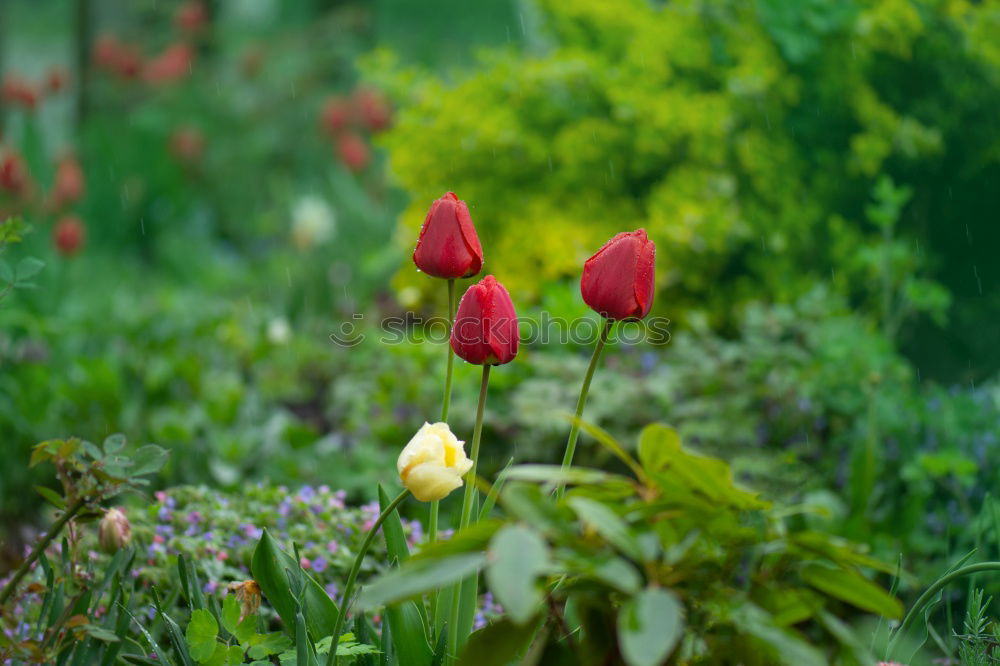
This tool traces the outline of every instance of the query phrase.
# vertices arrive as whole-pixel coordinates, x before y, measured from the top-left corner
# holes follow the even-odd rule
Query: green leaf
[[[581,520],[590,525],[607,541],[629,557],[640,562],[644,559],[641,547],[637,539],[623,519],[605,504],[592,499],[580,496],[571,496],[567,501],[577,514]]]
[[[33,487],[44,499],[57,508],[61,509],[65,509],[66,505],[64,498],[57,492],[44,486],[37,485]]]
[[[735,627],[756,638],[772,648],[782,666],[828,666],[828,662],[822,653],[802,639],[796,632],[775,625],[769,614],[755,605],[747,603],[739,607],[732,615],[732,621]]]
[[[604,484],[604,483],[621,482],[628,483],[628,478],[599,470],[573,467],[574,468],[565,469],[557,465],[551,465],[531,464],[514,466],[508,471],[507,480],[524,481],[540,483],[579,485]]]
[[[516,661],[520,655],[526,651],[535,633],[536,626],[532,623],[519,625],[506,618],[502,618],[473,633],[461,653],[460,664],[474,664],[478,666],[506,666]]]
[[[42,261],[33,257],[26,257],[18,263],[16,271],[16,280],[20,282],[31,278],[39,273],[46,264]]]
[[[433,657],[433,652],[428,638],[426,626],[422,614],[414,601],[410,600],[397,604],[391,605],[386,608],[385,614],[391,628],[391,637],[397,654],[407,656],[406,663],[415,666],[424,666],[429,665]]]
[[[405,600],[459,581],[479,570],[487,561],[484,553],[466,553],[432,560],[411,559],[398,568],[383,574],[363,589],[359,599],[359,607],[368,610],[384,605]],[[333,633],[331,628],[326,634]]]
[[[192,612],[190,621],[185,634],[191,657],[201,663],[206,663],[212,658],[218,644],[217,639],[219,626],[217,622],[210,612],[204,609],[199,609]]]
[[[397,511],[393,511],[383,522],[382,531],[386,541],[388,554],[390,563],[395,562],[401,563],[409,559],[409,550],[404,531]],[[378,489],[380,508],[383,512],[392,501],[385,492],[380,483]]]
[[[655,474],[661,472],[669,465],[673,452],[680,450],[682,446],[680,436],[673,428],[660,424],[653,424],[646,427],[642,432],[639,439],[638,454],[640,462],[648,474]]]
[[[661,588],[646,588],[624,604],[619,611],[617,620],[618,634],[622,655],[628,666],[657,666],[663,663],[675,647],[681,636],[684,623],[683,608],[673,594]]]
[[[233,595],[229,594],[224,599],[221,617],[222,625],[229,633],[235,635],[240,621],[240,606]]]
[[[533,529],[520,525],[510,525],[499,530],[491,541],[488,556],[489,563],[485,574],[491,590],[513,622],[523,625],[537,614],[542,601],[542,595],[536,584],[537,577],[550,569],[551,565],[548,547],[543,538]]]
[[[282,619],[288,631],[294,630],[297,604],[291,592],[286,571],[297,571],[300,564],[278,547],[267,531],[265,530],[254,551],[251,562],[251,572],[269,602]],[[322,587],[310,576],[303,571],[302,575],[305,582],[305,612],[309,632],[315,636],[332,635],[339,610]]]
[[[106,454],[114,454],[124,449],[127,443],[126,437],[123,434],[117,433],[109,436],[103,441],[103,449]]]
[[[238,623],[235,629],[231,632],[239,643],[246,644],[252,637],[256,635],[257,615],[251,614]],[[276,635],[284,637],[284,634],[276,634]]]
[[[165,464],[169,456],[169,452],[161,447],[150,444],[141,447],[137,450],[132,458],[134,465],[129,471],[133,477],[146,475],[160,471]]]
[[[807,564],[801,571],[802,578],[808,584],[821,592],[859,608],[890,618],[897,619],[902,616],[902,604],[881,587],[855,572],[818,564]]]
[[[282,653],[292,645],[291,639],[286,635],[279,632],[273,632],[267,634],[259,635],[255,635],[240,643],[248,643],[250,646],[248,654],[253,659],[262,659],[271,655]],[[248,616],[247,620],[252,617],[256,620],[255,616]]]

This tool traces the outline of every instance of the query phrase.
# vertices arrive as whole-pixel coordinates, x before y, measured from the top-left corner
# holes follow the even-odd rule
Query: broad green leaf
[[[536,628],[534,623],[519,625],[506,618],[502,618],[473,633],[461,653],[458,664],[473,664],[477,666],[505,666],[516,662],[517,658],[526,650],[534,635]]]
[[[222,625],[230,634],[236,634],[238,626],[240,622],[240,605],[231,593],[224,598],[221,617]]]
[[[433,655],[423,616],[414,601],[410,600],[388,606],[385,611],[385,615],[391,627],[391,637],[397,654],[407,655],[406,663],[415,666],[427,666],[431,662]]]
[[[902,614],[902,604],[881,587],[855,572],[818,564],[810,564],[803,567],[801,574],[804,581],[811,586],[828,595],[862,609],[890,618],[900,618]]]
[[[157,472],[165,465],[169,455],[168,451],[158,446],[150,444],[140,447],[132,457],[134,465],[129,471],[131,477],[141,476]]]
[[[651,424],[644,429],[640,435],[638,450],[639,460],[648,474],[655,474],[661,472],[669,465],[673,453],[681,449],[681,440],[679,435],[673,428],[660,424]]]
[[[112,454],[120,452],[125,448],[127,441],[124,435],[119,433],[120,434],[112,434],[105,439],[103,443],[103,449],[106,454]]]
[[[524,624],[537,614],[543,597],[536,584],[537,577],[551,568],[549,549],[543,538],[533,529],[520,525],[510,525],[499,530],[491,541],[488,554],[489,562],[485,574],[491,590],[511,620],[518,624]]]
[[[33,257],[26,257],[18,263],[16,271],[16,277],[18,282],[30,279],[39,273],[46,264],[42,261]]]
[[[744,510],[768,508],[768,503],[761,500],[754,494],[738,488],[734,483],[730,467],[724,461],[686,451],[681,446],[675,431],[658,423],[645,427],[640,436],[640,458],[649,461],[648,473],[661,487],[668,496],[676,487],[694,493],[714,503],[721,503]]]
[[[767,612],[747,602],[732,613],[732,623],[736,629],[754,637],[772,648],[774,655],[782,666],[828,666],[828,662],[822,653],[808,643],[795,632],[775,625]]]
[[[251,614],[238,623],[234,631],[231,632],[241,644],[246,644],[252,637],[256,635],[257,615]],[[282,634],[275,634],[279,636],[286,637]]]
[[[278,632],[273,632],[268,634],[258,635],[254,635],[246,641],[240,641],[249,644],[249,649],[248,654],[253,659],[262,659],[271,655],[282,653],[290,647],[292,643],[290,638],[285,634]],[[248,616],[248,618],[255,616]]]
[[[193,610],[185,635],[191,657],[200,663],[206,663],[212,658],[216,651],[218,631],[219,627],[217,622],[210,612],[204,609]]]
[[[641,480],[644,476],[643,469],[640,465],[622,446],[612,435],[605,430],[595,425],[579,419],[578,422],[583,430],[595,439],[600,444],[606,448],[614,455],[631,469],[634,474]]]
[[[606,505],[595,500],[580,496],[571,496],[567,501],[577,514],[581,520],[593,527],[600,535],[612,545],[631,558],[641,562],[643,558],[643,554],[640,544],[623,519]]]
[[[422,594],[457,582],[478,571],[486,563],[486,556],[481,553],[467,553],[431,560],[411,559],[398,568],[383,574],[363,589],[359,599],[359,607],[370,610],[380,606],[412,598]],[[331,628],[326,634],[333,633]]]
[[[623,658],[629,666],[657,666],[663,663],[675,647],[681,636],[684,624],[683,607],[671,593],[661,588],[647,588],[623,604],[618,613],[617,624],[619,641]]]
[[[487,519],[471,525],[454,534],[451,538],[421,545],[419,550],[411,556],[415,559],[433,559],[456,554],[472,552],[481,552],[485,550],[490,540],[496,532],[504,523],[496,519]]]
[[[292,632],[295,626],[296,602],[289,588],[288,578],[285,572],[298,570],[299,564],[289,555],[279,548],[265,529],[254,551],[251,562],[251,572],[266,598],[284,622],[287,631]],[[308,631],[315,636],[326,636],[332,634],[338,613],[338,609],[322,587],[311,577],[303,571],[302,575],[305,582],[305,602]]]

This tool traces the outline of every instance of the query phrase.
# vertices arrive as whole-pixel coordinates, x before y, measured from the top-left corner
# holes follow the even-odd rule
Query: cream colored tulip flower
[[[464,442],[457,439],[445,422],[432,423],[425,423],[404,448],[397,461],[397,469],[404,486],[420,501],[433,501],[442,499],[452,491],[463,485],[462,477],[471,469],[473,462],[465,455]]]

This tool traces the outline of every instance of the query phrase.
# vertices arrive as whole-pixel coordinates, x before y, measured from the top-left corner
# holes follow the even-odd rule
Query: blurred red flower
[[[40,99],[40,92],[37,87],[21,77],[15,74],[9,74],[4,80],[0,91],[5,102],[15,106],[21,106],[29,111],[33,111],[37,106]]]
[[[336,137],[341,132],[347,129],[352,123],[354,116],[353,109],[349,101],[343,97],[335,96],[327,99],[322,107],[320,117],[322,127],[332,136]]]
[[[365,125],[370,131],[375,132],[387,129],[391,125],[392,115],[391,108],[386,98],[382,92],[373,88],[360,88],[355,92],[354,99],[358,113]]]
[[[85,238],[85,228],[80,218],[74,215],[66,215],[58,221],[53,229],[53,242],[57,250],[64,256],[71,256],[79,252],[83,245]]]
[[[52,207],[57,210],[69,204],[76,202],[83,196],[85,185],[84,173],[77,159],[71,155],[67,155],[59,161],[55,175],[52,193]]]
[[[31,183],[28,171],[20,155],[12,151],[7,151],[0,159],[0,192],[6,192],[16,196],[24,196],[30,188]]]
[[[371,160],[371,153],[369,147],[365,142],[358,134],[351,132],[346,132],[338,135],[336,149],[341,160],[351,171],[358,171],[362,170],[368,166]]]
[[[190,33],[197,32],[207,24],[208,16],[206,8],[204,4],[196,0],[190,0],[183,3],[179,6],[175,15],[175,24],[182,31]]]
[[[45,78],[45,88],[52,93],[57,93],[62,91],[66,86],[68,79],[68,75],[64,67],[54,66],[49,69]]]
[[[143,73],[146,81],[155,84],[173,83],[185,77],[189,72],[194,60],[194,50],[190,45],[183,43],[176,43],[168,46],[165,50],[148,62]]]

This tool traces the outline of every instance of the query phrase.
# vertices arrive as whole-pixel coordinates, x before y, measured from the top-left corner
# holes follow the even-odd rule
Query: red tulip
[[[473,276],[479,273],[483,264],[483,252],[465,201],[459,200],[455,193],[449,192],[433,203],[423,223],[413,255],[413,261],[420,270],[434,277],[454,279]]]
[[[2,87],[2,96],[4,100],[13,105],[19,105],[24,107],[27,111],[32,111],[37,107],[40,97],[40,91],[37,86],[20,77],[15,74],[11,74],[4,79]]]
[[[353,110],[349,102],[345,99],[341,97],[331,97],[325,102],[321,111],[320,118],[323,129],[333,136],[337,136],[349,126],[353,119]]]
[[[202,28],[207,23],[208,17],[207,11],[204,4],[196,0],[188,0],[179,7],[175,15],[175,24],[181,30],[187,32],[196,32]]]
[[[31,179],[25,163],[17,153],[8,152],[0,157],[0,193],[7,192],[15,196],[25,195],[31,187]]]
[[[367,167],[371,160],[371,154],[367,145],[363,139],[356,134],[348,132],[338,136],[337,141],[337,152],[342,162],[352,171],[359,171]]]
[[[519,326],[514,306],[506,289],[492,275],[488,275],[478,283],[469,287],[460,302],[450,338],[451,347],[459,357],[471,363],[481,365],[499,365],[512,361],[517,354],[519,342]]]
[[[144,78],[153,84],[177,82],[189,73],[195,54],[191,46],[184,43],[176,43],[168,47],[146,65],[144,72]]]
[[[53,230],[53,241],[58,251],[65,256],[71,256],[80,250],[83,244],[85,236],[85,229],[81,220],[77,216],[70,215],[64,217],[59,220]]]
[[[355,92],[354,98],[360,117],[370,131],[375,132],[387,129],[391,123],[391,109],[384,95],[378,90],[371,88],[361,88]]]
[[[647,315],[651,308],[654,292],[655,244],[648,238],[644,229],[620,233],[610,240],[595,254],[586,261],[581,281],[581,293],[586,304],[603,316],[613,320],[632,319],[641,319]]]
[[[84,194],[84,175],[78,161],[73,156],[66,156],[61,159],[57,167],[52,194],[52,206],[57,209],[79,200]]]

